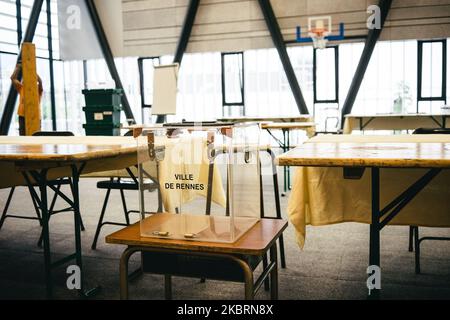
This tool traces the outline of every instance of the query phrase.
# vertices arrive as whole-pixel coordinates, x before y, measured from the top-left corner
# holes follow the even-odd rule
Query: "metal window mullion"
[[[19,49],[22,41],[22,28],[21,19],[22,21],[21,14],[21,0],[16,0],[16,12],[17,30],[17,44]]]
[[[52,126],[52,130],[55,131],[57,130],[56,117],[56,108],[55,89],[54,76],[53,53],[52,35],[51,14],[51,0],[46,0],[46,4],[47,8],[46,12],[47,16],[47,33],[48,47],[49,59],[48,57],[49,62],[50,84],[50,94],[51,106]]]

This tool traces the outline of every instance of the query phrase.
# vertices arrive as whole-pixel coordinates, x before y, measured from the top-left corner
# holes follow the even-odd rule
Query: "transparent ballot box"
[[[261,189],[260,178],[259,141],[260,130],[258,124],[227,125],[191,126],[172,126],[138,129],[135,135],[138,145],[139,190],[140,213],[141,218],[140,225],[141,236],[148,237],[231,243],[236,241],[259,221],[261,214]],[[151,177],[159,187],[155,192],[148,192],[143,181],[150,176],[145,168],[156,166],[156,176]]]

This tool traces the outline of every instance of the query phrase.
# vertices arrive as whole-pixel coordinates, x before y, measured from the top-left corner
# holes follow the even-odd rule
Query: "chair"
[[[139,213],[139,210],[129,210],[127,206],[124,191],[127,190],[139,191],[139,184],[137,178],[129,168],[125,168],[130,178],[123,178],[119,177],[115,178],[111,177],[110,179],[97,182],[97,189],[106,189],[106,193],[97,227],[91,247],[92,250],[96,250],[99,234],[100,236],[101,228],[105,225],[126,226],[130,225],[129,213]],[[119,190],[124,214],[125,222],[103,221],[110,196],[111,190]],[[143,187],[145,190],[152,191],[158,189],[158,185],[147,175],[148,177],[144,183]],[[158,195],[159,209],[162,206],[160,194],[158,191]],[[124,136],[132,136],[133,132],[129,130]]]
[[[429,240],[433,240],[450,241],[450,237],[419,237],[419,226],[410,226],[409,231],[409,252],[415,251],[415,271],[417,275],[421,272],[420,263],[420,245],[422,241]],[[450,128],[419,128],[414,130],[413,134],[450,134]]]
[[[324,128],[324,133],[332,133],[338,130],[340,121],[340,111],[339,104],[326,104],[325,107],[321,108],[324,115],[325,113]],[[314,104],[314,113],[316,113],[315,108],[316,110],[316,104]],[[334,122],[334,126],[330,126],[329,123],[333,124]]]
[[[241,268],[234,262],[224,258],[216,257],[208,257],[201,254],[197,254],[187,255],[182,253],[152,252],[145,252],[141,254],[142,259],[141,268],[142,273],[160,274],[164,275],[165,287],[165,299],[172,299],[171,280],[171,276],[176,276],[198,278],[203,282],[207,279],[234,282],[245,282],[245,276]],[[264,281],[264,286],[267,292],[270,288],[269,278],[267,277],[269,264],[267,260],[267,254],[261,256],[239,255],[239,259],[245,260],[253,273],[262,261],[264,271],[256,282],[258,288]],[[217,156],[226,152],[223,148],[213,149],[209,165],[207,188],[206,210],[205,214],[210,215],[212,196],[214,165],[215,160]],[[281,219],[281,212],[279,201],[278,183],[276,169],[274,162],[272,161],[274,176],[274,187],[276,199],[277,218]],[[264,204],[262,182],[262,176],[260,173],[259,178],[260,183],[259,190],[259,196],[261,208],[260,216],[265,219],[263,204]],[[280,250],[282,250],[282,262],[285,268],[284,253],[284,247],[282,238],[280,238]],[[227,191],[227,203],[224,215],[229,216],[229,203],[228,199],[229,195]],[[267,151],[273,160],[274,155],[269,148],[259,151]]]
[[[38,220],[41,226],[42,226],[39,203],[39,199],[33,188],[37,184],[27,185],[29,190],[30,194],[37,217],[33,217],[23,216],[8,214],[8,209],[14,193],[16,187],[12,187],[9,193],[0,221],[0,229],[1,229],[7,217],[14,218],[33,220]],[[68,207],[63,209],[58,210],[54,210],[54,209],[58,196],[61,192],[60,190],[62,185],[69,185],[73,193],[71,178],[59,178],[61,179],[51,180],[46,183],[53,189],[54,188],[55,193],[52,199],[49,210],[49,216],[50,218],[53,214],[70,211],[74,211],[72,207]],[[74,136],[73,132],[65,131],[38,131],[33,134],[33,136]],[[42,244],[43,234],[42,231],[38,243],[39,248]],[[82,220],[80,216],[81,226],[81,230],[84,231],[85,229]]]

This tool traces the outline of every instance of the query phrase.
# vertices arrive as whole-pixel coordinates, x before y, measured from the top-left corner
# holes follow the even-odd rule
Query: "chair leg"
[[[282,219],[281,212],[281,206],[280,202],[279,191],[278,178],[277,169],[275,165],[275,156],[269,148],[267,151],[270,154],[272,162],[273,179],[273,183],[276,209],[276,213],[277,219]],[[284,240],[283,235],[282,233],[279,239],[280,255],[281,268],[286,268],[286,261],[285,257]]]
[[[165,290],[165,299],[168,300],[172,300],[172,286],[171,275],[166,274],[165,276],[164,274]]]
[[[102,225],[105,213],[111,190],[112,189],[107,189],[106,195],[104,201],[101,213],[97,226],[93,242],[90,249],[95,250],[96,248],[98,238]]]
[[[416,274],[420,274],[421,273],[420,266],[420,246],[419,233],[419,229],[416,225],[414,228],[414,242],[415,260],[415,272]]]
[[[280,257],[281,266],[282,268],[286,268],[285,250],[284,249],[284,241],[283,234],[281,234],[279,238]]]
[[[12,187],[10,191],[6,202],[5,205],[2,215],[0,219],[0,229],[1,229],[7,216],[7,212],[13,195],[15,190],[15,187]]]
[[[409,226],[409,245],[408,250],[409,252],[413,252],[414,250],[414,226]]]
[[[120,192],[122,204],[124,212],[125,220],[127,225],[130,225],[129,214],[129,212],[127,208],[124,192],[121,188],[120,191]]]
[[[265,291],[269,291],[270,289],[270,284],[268,276],[264,281],[264,287]],[[267,268],[268,264],[268,259],[267,254],[268,253],[264,254],[263,261],[263,266],[264,270]]]

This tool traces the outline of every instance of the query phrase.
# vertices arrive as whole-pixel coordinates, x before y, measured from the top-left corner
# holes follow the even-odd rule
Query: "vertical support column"
[[[13,115],[18,93],[17,92],[13,85],[11,85],[8,94],[2,116],[0,123],[0,135],[7,135],[9,131],[10,126]],[[35,0],[32,7],[30,16],[26,31],[23,40],[25,42],[31,42],[33,39],[43,2],[43,0]],[[20,61],[21,57],[20,52],[16,61]],[[19,75],[19,81],[21,76]]]
[[[38,91],[37,78],[36,66],[35,45],[32,43],[23,43],[22,48],[22,63],[23,85],[23,98],[25,114],[25,119],[26,135],[31,135],[35,132],[40,131],[41,125],[41,120],[40,99]]]

